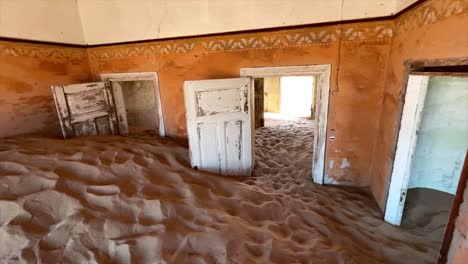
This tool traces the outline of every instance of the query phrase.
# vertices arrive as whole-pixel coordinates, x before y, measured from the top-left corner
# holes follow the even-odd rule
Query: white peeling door
[[[114,98],[116,114],[120,135],[128,135],[129,133],[128,123],[127,119],[127,115],[122,88],[122,87],[119,81],[110,79],[112,80],[108,80],[110,81]]]
[[[111,89],[108,82],[97,82],[93,83],[78,84],[63,86],[53,86],[52,89],[62,131],[64,138],[69,138],[77,136],[103,135],[114,134],[118,134],[118,130],[112,94]]]
[[[253,164],[253,140],[251,92],[251,78],[237,78],[235,79],[203,80],[199,81],[185,81],[184,90],[190,153],[192,166],[201,170],[223,175],[244,176],[251,176]]]

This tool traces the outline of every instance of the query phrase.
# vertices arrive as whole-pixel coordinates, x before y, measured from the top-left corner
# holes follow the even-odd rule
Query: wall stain
[[[39,67],[44,71],[48,72],[52,72],[58,75],[67,75],[68,71],[68,63],[66,62],[60,62],[46,61],[42,61],[39,63]]]
[[[28,93],[33,91],[34,86],[20,79],[14,78],[9,76],[1,75],[0,76],[0,91],[2,88],[5,89],[5,92],[11,92],[12,90],[16,93],[22,94],[23,93]]]

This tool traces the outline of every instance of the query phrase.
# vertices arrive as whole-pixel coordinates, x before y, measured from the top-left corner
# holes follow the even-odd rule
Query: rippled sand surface
[[[162,139],[151,133],[128,137],[112,136],[61,140],[29,137],[0,140],[0,263],[282,263],[414,263],[435,262],[437,251],[428,240],[384,223],[375,202],[365,190],[314,185],[310,178],[313,130],[308,121],[298,120],[257,130],[256,145],[256,167],[253,177],[222,177],[190,169],[187,149],[184,145],[168,139]]]

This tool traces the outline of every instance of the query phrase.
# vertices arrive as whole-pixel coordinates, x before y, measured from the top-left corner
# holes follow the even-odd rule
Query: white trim
[[[403,213],[407,192],[410,175],[413,156],[417,141],[417,136],[421,120],[422,113],[424,106],[429,76],[419,75],[409,75],[402,115],[400,123],[401,124],[397,141],[397,147],[391,177],[385,211],[385,221],[394,225],[400,225]]]
[[[115,109],[118,122],[118,126],[119,134],[121,135],[125,135],[125,136],[129,134],[128,122],[127,118],[125,102],[123,95],[121,84],[120,85],[119,79],[108,79],[109,83],[110,82],[113,95]]]
[[[241,68],[240,73],[241,77],[266,77],[289,76],[302,76],[304,75],[316,77],[317,89],[317,95],[315,99],[316,111],[316,135],[314,136],[313,167],[312,176],[314,183],[323,184],[325,171],[326,148],[328,115],[329,100],[331,69],[331,64],[323,64],[321,65],[297,66],[265,67],[255,68]]]
[[[156,99],[157,109],[159,129],[159,133],[161,137],[165,137],[165,131],[164,118],[161,101],[159,85],[158,77],[157,72],[136,72],[134,73],[106,73],[100,74],[100,78],[104,81],[109,81],[110,79],[122,81],[150,80],[154,82],[154,90]]]
[[[331,70],[331,64],[323,64],[321,65],[297,66],[291,66],[269,67],[245,68],[240,68],[240,73],[241,77],[272,77],[289,76],[314,75],[314,76],[323,74],[326,72]]]

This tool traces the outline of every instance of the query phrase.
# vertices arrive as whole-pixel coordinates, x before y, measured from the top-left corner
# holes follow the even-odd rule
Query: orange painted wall
[[[55,107],[50,87],[52,85],[60,85],[90,81],[89,65],[85,49],[46,45],[30,44],[16,42],[0,41],[0,138],[25,134],[40,134],[50,136],[60,136],[60,129],[55,112]]]
[[[162,104],[167,132],[169,136],[187,139],[183,92],[183,81],[190,80],[227,78],[238,77],[240,68],[249,67],[324,64],[332,64],[332,73],[329,121],[329,135],[335,135],[336,141],[328,141],[327,158],[327,182],[364,186],[368,186],[370,181],[369,166],[372,157],[373,139],[377,136],[379,114],[384,82],[380,76],[384,75],[392,34],[389,21],[358,23],[258,33],[239,34],[171,41],[163,41],[147,43],[94,48],[89,49],[91,69],[94,79],[99,79],[99,73],[119,72],[158,71]]]
[[[404,14],[395,20],[395,33],[391,45],[387,74],[383,77],[386,81],[380,117],[380,123],[373,156],[371,173],[371,189],[382,210],[385,206],[395,150],[395,146],[401,115],[401,108],[403,103],[404,87],[406,80],[404,63],[408,60],[424,60],[468,57],[468,0],[432,0]]]

